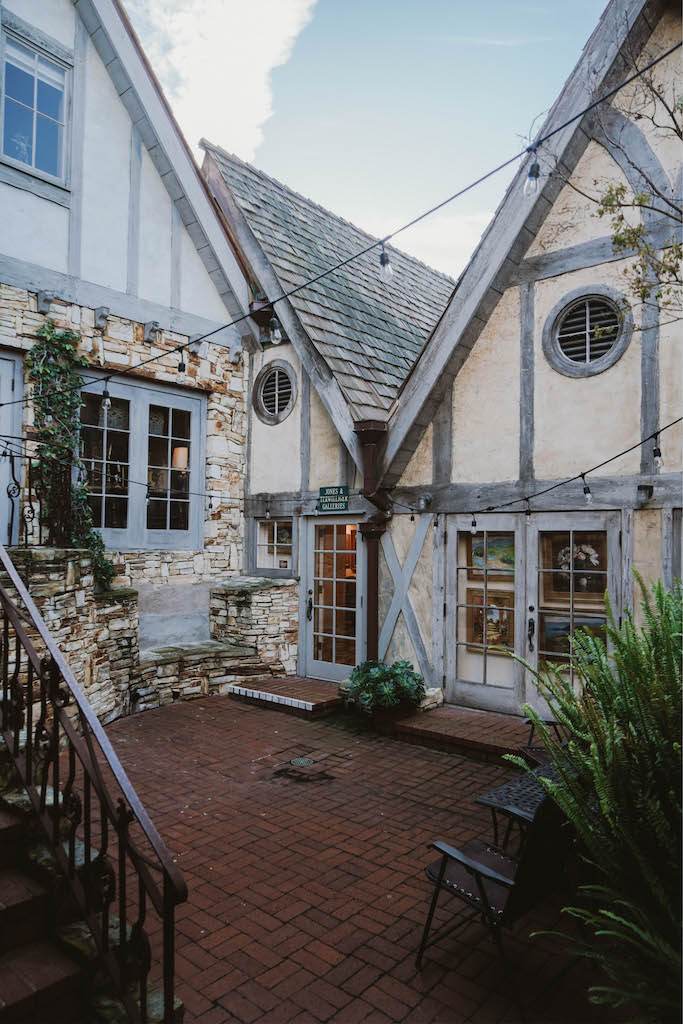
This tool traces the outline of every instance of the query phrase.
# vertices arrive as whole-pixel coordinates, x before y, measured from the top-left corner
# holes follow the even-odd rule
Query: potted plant
[[[389,666],[377,661],[367,661],[355,667],[350,677],[347,694],[361,712],[372,716],[374,723],[379,726],[389,725],[397,718],[405,716],[415,710],[425,696],[424,680],[408,661],[397,661]]]

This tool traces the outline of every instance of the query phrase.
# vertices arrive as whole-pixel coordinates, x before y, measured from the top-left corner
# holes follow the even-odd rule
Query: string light
[[[213,503],[211,495],[209,495],[208,502],[208,511],[211,512],[213,511]]]
[[[266,510],[265,514],[265,518],[269,520],[271,517],[271,515],[269,507],[267,507]]]
[[[475,514],[472,512],[472,520],[470,530],[471,533],[474,537],[478,531]]]
[[[531,510],[529,498],[525,498],[526,505],[525,512],[525,523],[528,528],[531,521],[532,510]]]
[[[655,436],[654,441],[655,441],[652,454],[653,454],[654,466],[657,471],[661,471],[662,467],[662,455],[661,450],[659,444],[659,432]]]
[[[381,251],[379,255],[380,272],[385,282],[389,282],[393,278],[394,273],[389,256],[385,249],[383,241],[381,244]]]
[[[180,350],[180,359],[178,364],[177,369],[178,374],[184,374],[187,368],[184,359],[184,350],[182,347]]]
[[[585,474],[581,473],[581,478],[583,482],[583,491],[585,499],[586,505],[591,505],[593,502],[593,498],[590,486],[587,483],[585,479]]]
[[[529,152],[533,154],[533,160],[529,168],[527,177],[523,189],[523,193],[526,197],[536,195],[538,188],[540,173],[540,166],[536,158],[538,145],[536,144],[529,148]]]
[[[280,323],[277,317],[273,315],[269,322],[270,339],[272,344],[277,345],[281,343],[283,337]]]
[[[111,408],[111,398],[108,390],[106,386],[102,393],[102,399],[101,406],[102,404],[102,409],[107,410]]]
[[[146,506],[149,506],[150,502],[150,487],[149,482],[146,486],[146,499],[145,497]]]
[[[46,406],[45,411],[44,419],[47,426],[53,425],[54,418],[51,406]]]
[[[526,154],[535,154],[540,145],[556,135],[626,87],[683,46],[683,42],[678,42],[626,79],[524,149],[495,167],[431,208],[425,211],[381,239],[374,240],[367,246],[326,270],[271,300],[271,304],[284,300],[348,265],[381,245],[383,253],[385,243],[443,208],[517,161]],[[251,317],[250,311],[191,340],[193,344],[204,340]],[[141,367],[166,356],[169,352],[161,352],[129,368],[112,372],[105,378],[105,382],[115,376],[119,377],[131,375]],[[388,253],[384,262],[380,253],[380,269],[387,278],[393,275],[393,270],[390,266]],[[20,398],[3,404],[25,403],[28,398]],[[100,377],[87,383],[79,390],[101,381]],[[528,186],[535,190],[538,183],[538,175],[534,175],[535,183]],[[528,184],[533,166],[538,162],[534,160],[529,170]]]

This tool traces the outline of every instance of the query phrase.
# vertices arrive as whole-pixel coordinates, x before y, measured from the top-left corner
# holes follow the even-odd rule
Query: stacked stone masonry
[[[110,315],[103,328],[96,328],[94,310],[53,299],[47,314],[37,312],[37,294],[0,283],[0,345],[24,356],[36,342],[37,333],[49,316],[60,329],[69,329],[81,334],[79,350],[97,370],[126,370],[159,353],[163,357],[140,370],[136,376],[156,384],[179,385],[207,396],[205,486],[215,497],[212,510],[204,509],[204,549],[195,551],[164,550],[109,553],[118,569],[113,585],[131,588],[142,580],[153,583],[196,583],[238,574],[242,570],[243,488],[247,429],[245,402],[246,378],[245,360],[233,365],[227,348],[205,341],[186,353],[187,371],[179,382],[177,352],[170,351],[190,338],[170,331],[161,331],[154,342],[144,342],[144,324]],[[33,427],[33,408],[29,400],[23,409],[23,432]],[[29,382],[24,372],[24,388],[27,393]]]
[[[233,579],[212,590],[210,604],[210,634],[213,639],[255,647],[260,662],[267,667],[273,675],[294,675],[297,671],[299,612],[299,586],[297,581],[288,579],[269,579],[245,577]]]

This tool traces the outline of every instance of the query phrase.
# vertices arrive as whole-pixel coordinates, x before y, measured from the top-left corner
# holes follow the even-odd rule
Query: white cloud
[[[485,229],[493,218],[493,211],[483,210],[469,213],[442,212],[435,214],[396,237],[390,244],[414,256],[433,268],[457,278],[468,262]],[[382,236],[405,220],[405,210],[402,216],[374,216],[369,212],[356,222],[362,224],[363,228],[378,236]]]
[[[272,70],[288,61],[297,37],[311,19],[316,0],[210,0],[125,0],[125,5],[150,61],[164,88],[183,131],[194,151],[202,135],[247,160],[252,160],[262,137],[264,124],[273,113],[271,79]]]

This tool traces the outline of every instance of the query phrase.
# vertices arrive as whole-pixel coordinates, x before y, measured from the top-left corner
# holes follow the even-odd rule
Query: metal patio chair
[[[420,969],[425,950],[471,921],[480,918],[489,929],[499,951],[503,956],[502,929],[511,927],[523,915],[537,904],[558,885],[564,869],[572,837],[571,831],[558,807],[549,797],[545,797],[528,827],[527,836],[519,856],[513,856],[501,847],[482,840],[469,841],[460,851],[441,841],[430,845],[442,855],[425,869],[434,890],[416,960],[416,968]],[[466,904],[473,911],[469,915],[440,929],[430,941],[429,936],[434,915],[441,890]]]
[[[514,824],[518,826],[520,834],[520,846],[529,825],[534,819],[546,795],[545,791],[538,779],[540,775],[554,782],[559,780],[558,772],[552,764],[546,761],[539,764],[532,772],[522,771],[521,775],[476,798],[474,803],[490,809],[492,817],[493,835],[493,845],[499,845],[499,814],[508,820],[501,847],[507,851]]]

